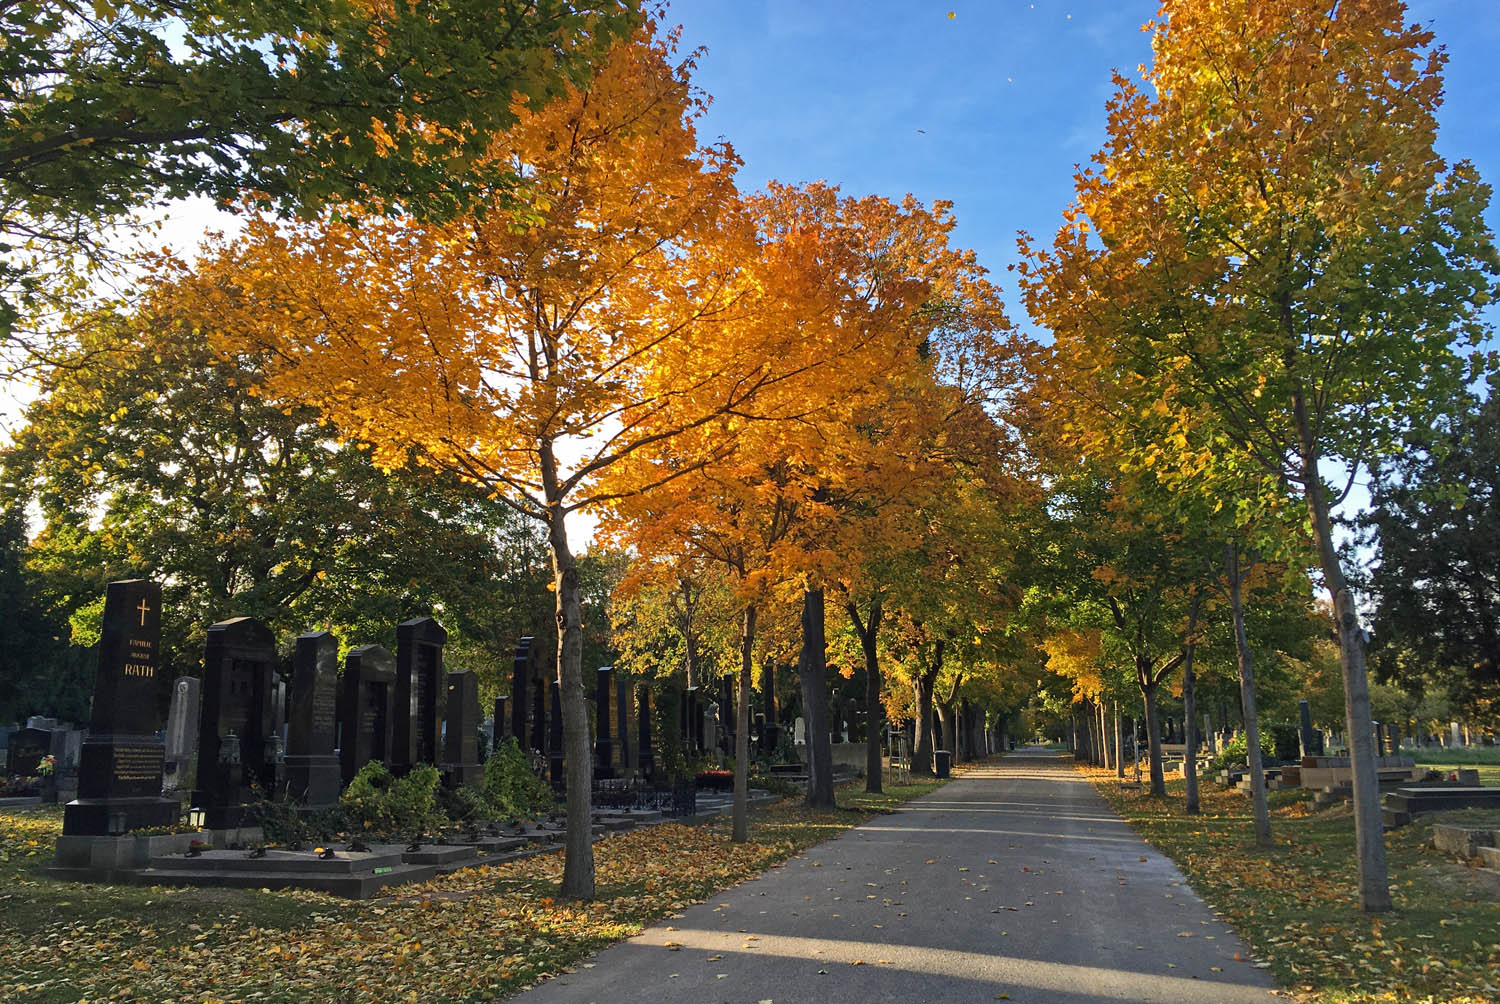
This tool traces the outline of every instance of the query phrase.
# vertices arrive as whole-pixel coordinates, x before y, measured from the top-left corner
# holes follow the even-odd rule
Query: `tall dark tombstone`
[[[156,710],[157,670],[160,646],[161,591],[159,585],[146,580],[122,580],[107,585],[88,736],[81,743],[78,797],[65,805],[63,835],[93,836],[116,835],[135,829],[171,826],[178,821],[179,803],[161,797],[164,756],[163,742],[154,735],[162,725]]]
[[[447,631],[429,616],[402,621],[397,628],[396,672],[392,724],[393,735],[392,770],[400,775],[418,764],[438,765],[440,758],[446,684],[442,661],[442,650],[447,638]]]
[[[477,735],[480,718],[480,707],[477,675],[467,670],[447,673],[445,709],[446,723],[444,742],[443,770],[450,786],[478,786],[483,781],[483,767],[479,761]]]
[[[239,616],[213,625],[207,629],[199,729],[199,750],[194,804],[204,812],[205,825],[212,830],[249,824],[249,805],[260,797],[268,797],[274,792],[277,767],[273,734],[272,688],[276,661],[274,636],[268,627],[253,618]]]
[[[611,719],[610,703],[612,676],[612,667],[607,666],[597,669],[596,690],[596,732],[594,777],[604,779],[616,777],[613,763],[613,743],[611,737]]]
[[[566,787],[563,720],[559,684],[554,680],[550,686],[550,711],[548,737],[549,776],[554,789],[561,791]]]
[[[639,769],[643,777],[650,778],[654,775],[655,769],[649,687],[640,684],[636,689],[638,708],[638,759]]]
[[[762,684],[764,707],[766,722],[772,727],[780,724],[776,695],[777,666],[772,660],[767,662],[763,674]]]
[[[395,660],[390,651],[378,645],[364,645],[353,649],[346,655],[340,702],[340,761],[343,780],[347,784],[365,764],[373,760],[388,762],[392,743],[392,693],[396,677]]]
[[[545,755],[548,749],[547,736],[546,701],[546,682],[533,668],[533,674],[530,679],[529,688],[532,695],[531,736],[531,749],[541,755]]]
[[[508,736],[513,734],[509,717],[510,711],[510,698],[505,695],[500,695],[494,701],[494,748],[498,748]]]
[[[530,635],[521,638],[514,653],[511,696],[511,735],[515,736],[519,745],[525,750],[526,744],[526,726],[528,707],[528,688],[531,675],[531,651],[534,639]]]
[[[1299,734],[1301,742],[1303,756],[1323,756],[1322,736],[1321,731],[1313,728],[1310,710],[1310,703],[1303,699],[1299,704]]]
[[[337,803],[341,790],[341,765],[335,752],[336,744],[338,689],[338,643],[329,632],[308,632],[298,636],[294,653],[288,712],[288,726],[284,773],[288,794],[310,807],[326,807]]]
[[[631,767],[631,743],[629,733],[630,710],[629,705],[630,687],[619,674],[612,674],[615,678],[615,691],[616,731],[619,754],[618,759],[622,770]]]
[[[727,756],[733,756],[735,748],[735,736],[737,721],[734,681],[736,677],[727,675],[721,678],[720,713],[720,747]]]

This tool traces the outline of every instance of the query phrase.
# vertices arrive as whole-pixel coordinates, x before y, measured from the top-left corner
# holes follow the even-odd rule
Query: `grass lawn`
[[[1403,747],[1402,754],[1415,758],[1419,767],[1442,771],[1451,771],[1459,767],[1476,769],[1479,774],[1480,784],[1487,786],[1500,786],[1500,748],[1490,747],[1474,747],[1448,750],[1429,748],[1413,749]]]
[[[802,850],[939,785],[930,781],[890,787],[883,796],[867,796],[860,781],[838,788],[838,812],[810,813],[792,799],[752,812],[751,843],[731,845],[727,815],[700,825],[665,824],[629,832],[596,844],[597,900],[583,905],[555,901],[562,868],[561,851],[504,864],[471,868],[421,884],[398,887],[389,898],[357,902],[317,893],[189,888],[102,886],[55,882],[34,873],[49,861],[61,824],[61,810],[0,813],[0,997],[7,1004],[67,1004],[113,1000],[154,1004],[224,1002],[371,1004],[378,1002],[485,1002],[509,995],[660,919],[774,866]]]
[[[1446,815],[1420,817],[1419,823],[1386,834],[1394,910],[1385,915],[1364,915],[1357,907],[1352,815],[1346,807],[1313,814],[1305,806],[1306,791],[1271,792],[1273,849],[1254,848],[1250,799],[1210,783],[1201,788],[1202,814],[1194,818],[1182,812],[1183,781],[1170,782],[1168,800],[1153,799],[1139,791],[1120,790],[1112,772],[1082,769],[1104,796],[1147,840],[1173,858],[1199,894],[1251,944],[1258,958],[1268,961],[1280,985],[1294,991],[1299,1000],[1321,1004],[1367,1004],[1390,1001],[1457,1004],[1491,1004],[1500,998],[1500,877],[1456,863],[1426,845],[1431,823]],[[1483,817],[1500,829],[1500,812]],[[1473,824],[1477,814],[1461,814]]]

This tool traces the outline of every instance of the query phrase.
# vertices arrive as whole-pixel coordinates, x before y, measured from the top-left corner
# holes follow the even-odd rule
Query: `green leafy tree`
[[[1354,778],[1362,908],[1372,912],[1390,909],[1361,624],[1333,534],[1332,512],[1344,495],[1325,479],[1341,470],[1351,477],[1397,452],[1408,430],[1428,425],[1455,389],[1474,375],[1478,357],[1465,357],[1488,333],[1480,311],[1492,296],[1500,262],[1482,217],[1490,195],[1469,164],[1446,165],[1434,150],[1443,58],[1429,31],[1404,25],[1400,0],[1348,4],[1321,0],[1234,0],[1210,5],[1168,0],[1154,26],[1153,97],[1121,75],[1109,107],[1109,137],[1093,168],[1078,175],[1076,203],[1050,251],[1025,242],[1028,307],[1075,353],[1147,364],[1210,401],[1238,459],[1295,490],[1306,509],[1340,644]]]
[[[541,102],[587,77],[608,46],[625,33],[638,14],[635,0],[461,0],[445,3],[336,2],[233,4],[210,0],[174,4],[15,0],[0,8],[0,283],[0,349],[20,316],[42,308],[71,256],[100,257],[99,227],[157,198],[206,195],[227,203],[254,189],[288,212],[314,212],[327,203],[354,199],[427,217],[447,217],[469,205],[476,191],[509,188],[520,179],[502,172],[470,170],[497,134],[514,122],[518,102]]]

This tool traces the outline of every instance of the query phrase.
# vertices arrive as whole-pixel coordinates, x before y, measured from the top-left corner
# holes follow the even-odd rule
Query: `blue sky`
[[[772,179],[790,182],[828,180],[850,193],[952,200],[958,221],[957,244],[974,248],[1002,287],[1013,320],[1025,322],[1015,282],[1005,267],[1016,260],[1016,231],[1050,237],[1071,197],[1073,171],[1102,145],[1112,68],[1131,73],[1150,57],[1149,38],[1139,30],[1158,7],[1146,0],[675,0],[668,19],[682,24],[684,48],[705,47],[693,79],[715,99],[700,132],[729,139],[744,161],[740,184],[750,190]],[[1409,20],[1431,25],[1450,55],[1439,145],[1444,156],[1473,160],[1488,183],[1500,183],[1500,0],[1419,0],[1409,3]]]

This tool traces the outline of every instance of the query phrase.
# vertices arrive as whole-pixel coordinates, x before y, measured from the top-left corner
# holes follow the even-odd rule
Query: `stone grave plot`
[[[1452,782],[1443,781],[1420,785],[1408,785],[1399,787],[1385,795],[1382,806],[1383,823],[1388,829],[1410,824],[1414,817],[1421,814],[1463,809],[1500,809],[1500,788],[1468,786]]]

